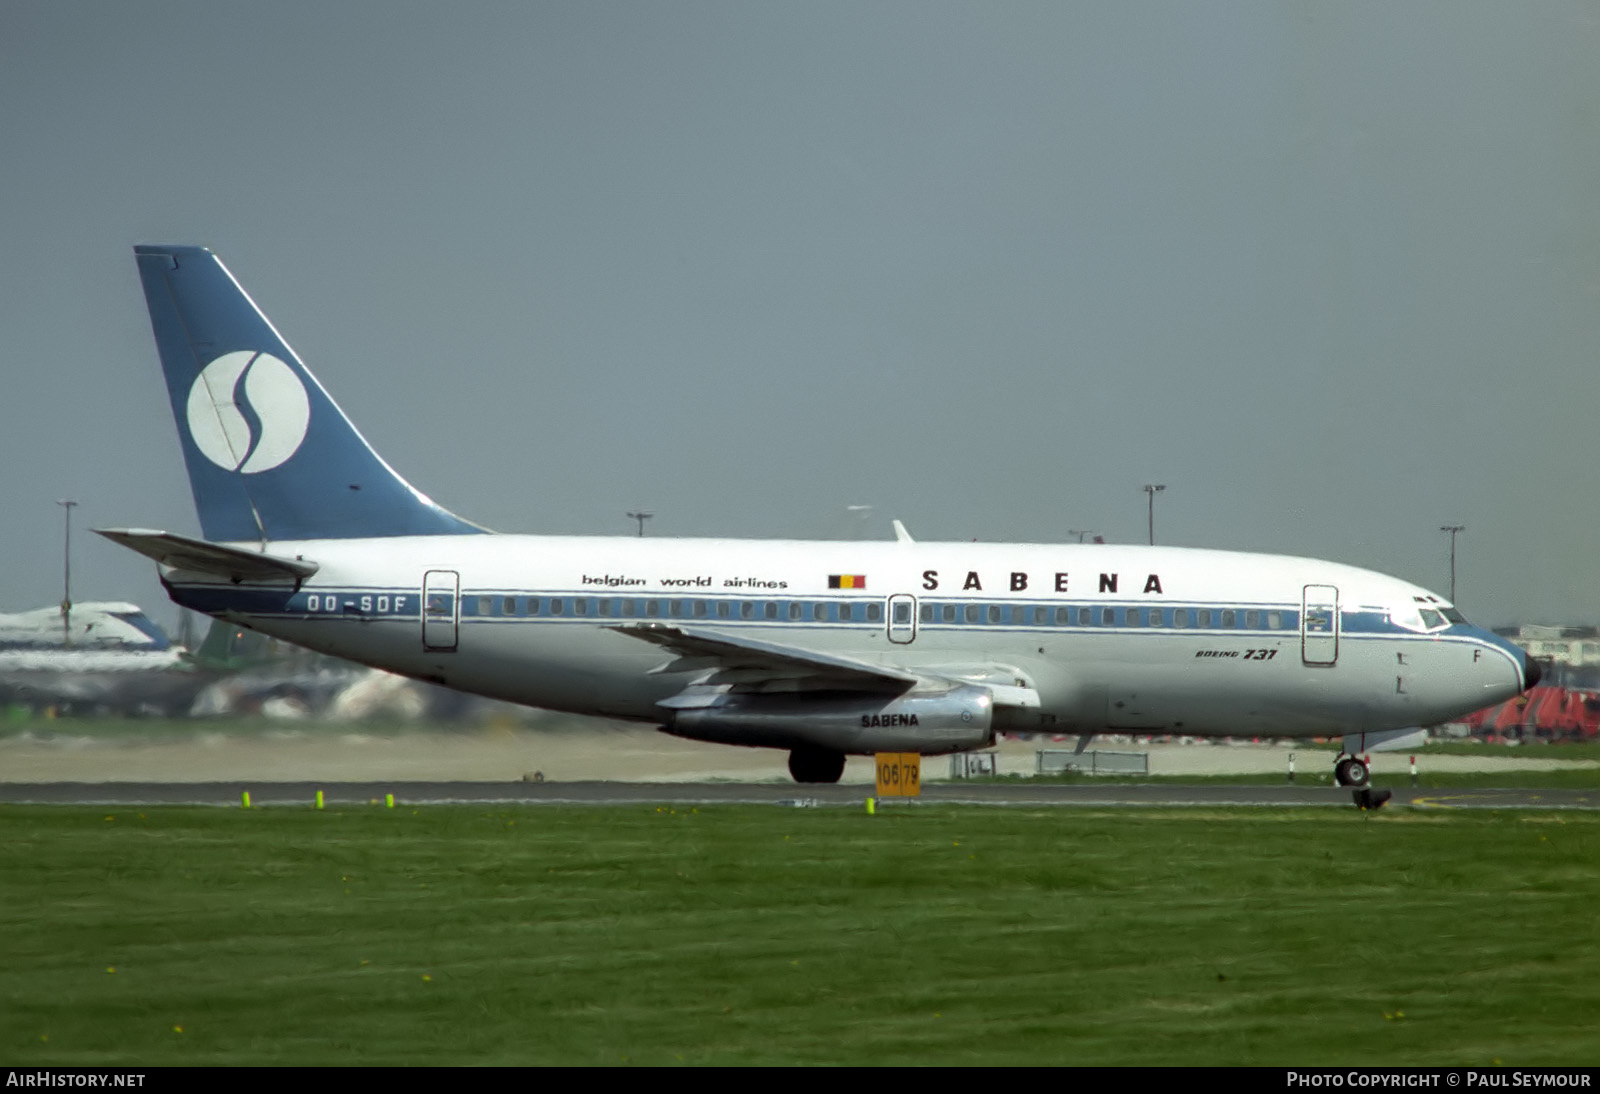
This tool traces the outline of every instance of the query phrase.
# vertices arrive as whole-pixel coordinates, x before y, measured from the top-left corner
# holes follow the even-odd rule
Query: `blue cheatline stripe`
[[[650,621],[727,625],[879,627],[885,623],[882,598],[829,598],[597,596],[570,591],[503,590],[462,592],[459,619],[475,623],[538,620],[543,622]],[[935,620],[917,619],[921,631],[962,631],[976,629],[1036,633],[1098,633],[1278,637],[1299,637],[1298,611],[1286,606],[1223,607],[1215,604],[1179,606],[1189,613],[1234,611],[1235,626],[1171,625],[1173,607],[1162,606],[1161,625],[1127,625],[1127,612],[1137,609],[1145,619],[1151,606],[1082,602],[1034,601],[1019,603],[990,601],[940,601],[923,603],[934,610]],[[264,616],[344,617],[350,615],[416,619],[420,615],[421,591],[390,586],[349,586],[301,591],[246,589],[217,585],[175,587],[185,606],[212,612],[234,610]],[[1477,638],[1447,630],[1420,633],[1393,624],[1384,613],[1343,613],[1339,635],[1353,640],[1389,637],[1477,642]],[[1245,626],[1245,612],[1279,613],[1281,627]],[[1097,622],[1107,607],[1118,614],[1113,624]],[[954,620],[939,619],[946,604],[957,609]],[[847,605],[861,618],[840,619],[840,608]],[[1080,609],[1090,610],[1090,624],[1077,622]],[[1070,613],[1067,623],[1056,622],[1058,608]],[[479,600],[488,599],[489,613],[478,615]],[[1044,623],[1031,618],[1036,608],[1047,612]],[[977,620],[967,620],[966,608],[977,607]],[[1000,609],[1001,619],[991,623],[990,607]],[[503,610],[507,597],[515,602],[511,615]],[[631,615],[618,607],[625,602],[635,606]],[[775,616],[766,615],[766,604],[777,605]],[[705,614],[694,615],[694,604],[705,605]],[[551,613],[551,600],[560,601],[561,611]],[[717,614],[719,605],[728,605],[728,615]],[[741,613],[744,604],[753,606],[750,616]],[[789,613],[796,604],[802,610],[797,618]],[[529,600],[537,602],[537,611],[529,611]],[[815,607],[823,608],[822,618],[815,618]],[[657,604],[657,614],[649,614],[650,604]],[[584,602],[584,612],[576,611],[578,601]]]

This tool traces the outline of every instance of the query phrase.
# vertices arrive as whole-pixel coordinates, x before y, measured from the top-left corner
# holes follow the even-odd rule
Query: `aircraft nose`
[[[1525,690],[1530,690],[1541,681],[1543,674],[1542,667],[1538,661],[1524,651],[1524,672]]]

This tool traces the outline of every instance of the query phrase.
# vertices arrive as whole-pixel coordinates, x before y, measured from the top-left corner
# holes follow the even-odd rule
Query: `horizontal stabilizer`
[[[216,544],[167,532],[141,529],[95,529],[97,534],[148,557],[165,567],[218,576],[234,582],[288,580],[297,583],[315,574],[319,564],[301,559],[290,559]]]

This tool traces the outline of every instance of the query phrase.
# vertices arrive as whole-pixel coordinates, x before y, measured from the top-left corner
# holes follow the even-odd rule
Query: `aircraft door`
[[[908,594],[897,594],[889,597],[887,617],[887,636],[890,642],[901,644],[909,644],[914,641],[916,635],[917,617],[916,597]]]
[[[457,648],[459,609],[459,573],[451,570],[430,570],[425,573],[423,591],[422,639],[424,649],[430,651],[453,651]]]
[[[1339,634],[1339,612],[1338,591],[1336,587],[1320,585],[1304,585],[1301,619],[1302,650],[1303,662],[1308,665],[1334,665],[1337,659]]]

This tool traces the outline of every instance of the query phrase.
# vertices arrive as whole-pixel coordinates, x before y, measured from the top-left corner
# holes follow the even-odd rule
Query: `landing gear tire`
[[[794,749],[790,754],[788,763],[789,771],[797,783],[825,784],[838,783],[845,766],[845,754],[821,749]]]
[[[1335,767],[1335,779],[1340,786],[1361,787],[1368,785],[1370,777],[1369,769],[1363,761],[1355,757],[1346,757],[1337,761]]]

